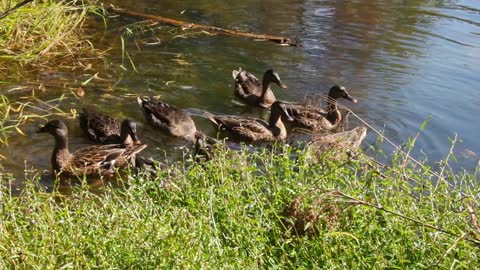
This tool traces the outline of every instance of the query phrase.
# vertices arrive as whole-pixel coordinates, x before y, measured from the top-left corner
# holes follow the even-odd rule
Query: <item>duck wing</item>
[[[115,161],[123,155],[126,150],[125,148],[118,144],[112,145],[95,145],[87,147],[82,148],[74,152],[69,160],[63,166],[62,170],[73,173],[77,175],[84,174],[88,175],[91,174],[102,174],[107,170],[111,169],[115,163]]]
[[[162,101],[158,100],[139,98],[138,101],[141,107],[148,122],[153,126],[159,128],[163,130],[170,135],[177,137],[183,137],[191,135],[196,132],[196,128],[194,123],[190,115],[186,112],[176,107]]]
[[[257,77],[250,73],[246,71],[242,70],[240,70],[235,78],[235,92],[236,94],[244,97],[244,96],[253,95],[260,96],[261,94],[262,88],[262,84],[258,79]]]
[[[304,115],[310,115],[313,117],[314,115],[321,116],[325,117],[327,113],[326,111],[319,107],[310,105],[294,104],[288,104],[287,106],[286,104],[287,110],[291,116]]]
[[[214,115],[206,113],[207,117],[214,125],[218,129],[223,129],[228,132],[242,140],[253,141],[262,140],[266,137],[271,136],[272,132],[268,129],[268,123],[259,119],[247,117],[224,116]]]
[[[118,120],[105,114],[100,113],[96,112],[90,112],[83,108],[83,112],[81,112],[79,117],[80,127],[90,140],[98,142],[105,143],[111,141],[120,140],[120,136],[121,124]]]
[[[259,141],[264,140],[267,138],[272,137],[272,131],[268,127],[267,123],[257,119],[250,119],[247,121],[242,121],[241,125],[235,127],[231,129],[241,137],[247,140],[252,141]]]
[[[79,149],[73,153],[71,157],[62,168],[65,171],[73,173],[77,175],[104,174],[113,172],[113,168],[117,167],[121,168],[129,165],[134,159],[136,154],[146,148],[146,145],[134,145],[125,147],[125,146],[118,144],[111,144],[109,145],[95,145]]]
[[[297,126],[314,130],[322,130],[320,129],[330,130],[335,129],[338,125],[333,125],[327,118],[327,113],[322,109],[318,107],[309,105],[291,104],[292,105],[288,105],[287,110],[292,118],[294,119],[293,124]]]

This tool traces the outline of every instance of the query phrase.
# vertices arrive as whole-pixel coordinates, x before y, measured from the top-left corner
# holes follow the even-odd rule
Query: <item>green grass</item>
[[[329,160],[328,155],[320,160],[314,159],[311,151],[285,149],[255,153],[251,159],[246,152],[236,155],[226,152],[219,152],[214,160],[201,165],[186,161],[171,166],[169,171],[161,171],[156,179],[149,179],[145,176],[127,175],[116,185],[106,182],[101,191],[90,189],[86,182],[74,186],[67,197],[59,191],[45,193],[36,180],[30,180],[20,196],[9,196],[9,175],[2,175],[2,190],[0,200],[0,268],[5,269],[160,269],[244,269],[267,268],[310,269],[420,269],[475,269],[480,267],[478,229],[475,219],[479,209],[478,196],[479,187],[476,173],[453,173],[446,168],[441,179],[428,167],[403,162],[402,156],[397,154],[393,165],[381,168],[366,157],[346,162]]]
[[[81,56],[93,52],[92,47],[83,33],[82,27],[88,15],[93,13],[97,13],[98,8],[88,2],[72,1],[58,1],[48,0],[46,1],[37,1],[30,3],[15,11],[0,21],[0,72],[7,72],[12,69],[11,65],[17,65],[22,66],[26,64],[44,66],[48,63],[55,62],[57,66],[66,65],[71,67],[74,60]],[[22,1],[4,0],[0,0],[0,15]]]

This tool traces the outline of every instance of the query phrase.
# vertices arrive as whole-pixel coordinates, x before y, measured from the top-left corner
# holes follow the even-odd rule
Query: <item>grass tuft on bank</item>
[[[86,1],[59,1],[47,0],[45,1],[35,1],[24,6],[0,20],[0,72],[4,71],[7,72],[11,65],[19,65],[32,64],[41,65],[54,62],[58,65],[65,65],[71,62],[80,55],[92,52],[92,47],[87,38],[83,34],[82,28],[88,15],[94,13],[98,13],[98,8]],[[4,13],[22,1],[4,0],[0,0],[0,14]]]
[[[436,268],[476,269],[480,267],[479,250],[479,228],[475,217],[480,212],[478,197],[479,187],[476,173],[454,173],[445,168],[440,175],[427,166],[404,161],[403,154],[398,153],[393,157],[391,166],[383,166],[362,155],[355,160],[333,160],[328,153],[318,159],[311,151],[279,147],[254,153],[220,150],[212,161],[200,165],[187,161],[172,165],[169,170],[159,171],[155,180],[143,175],[126,174],[120,182],[105,182],[101,190],[91,188],[87,180],[73,185],[69,195],[64,195],[58,187],[48,192],[42,187],[50,184],[32,177],[20,196],[10,196],[10,183],[14,180],[5,174],[1,175],[0,211],[2,216],[0,223],[0,269],[14,269],[118,268],[125,269],[232,269],[278,268],[301,269],[372,269],[397,268],[401,269]]]

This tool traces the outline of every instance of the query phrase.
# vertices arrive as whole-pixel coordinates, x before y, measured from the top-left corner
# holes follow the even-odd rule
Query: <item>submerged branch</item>
[[[279,44],[287,46],[298,46],[297,42],[292,42],[289,38],[285,37],[269,35],[250,33],[217,27],[213,26],[203,25],[183,21],[155,15],[145,14],[118,8],[112,7],[108,9],[118,14],[123,15],[134,17],[139,17],[151,20],[158,21],[172,25],[182,27],[182,29],[196,29],[214,33],[232,36],[246,37],[246,38],[266,40],[278,43]]]

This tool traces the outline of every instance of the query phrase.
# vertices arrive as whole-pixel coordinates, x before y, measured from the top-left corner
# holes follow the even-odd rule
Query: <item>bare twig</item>
[[[249,38],[253,39],[268,40],[283,45],[293,46],[297,46],[298,44],[290,39],[285,37],[269,35],[249,33],[240,31],[231,30],[213,26],[203,25],[193,23],[169,18],[155,15],[145,14],[118,8],[112,7],[108,9],[118,14],[123,15],[134,17],[138,17],[155,21],[159,21],[165,23],[176,26],[179,26],[183,29],[196,29],[208,32],[209,33],[214,33],[232,36],[237,36]]]
[[[371,207],[388,213],[399,217],[418,224],[431,229],[453,236],[458,237],[458,241],[464,239],[467,241],[480,245],[480,241],[476,240],[477,239],[466,238],[465,235],[460,236],[455,233],[434,225],[423,222],[414,218],[409,217],[397,212],[387,209],[380,205],[373,204],[366,201],[361,200],[337,190],[334,190],[333,194],[339,197],[343,197],[348,199],[350,203]]]
[[[477,231],[478,232],[480,232],[480,227],[478,223],[478,219],[472,205],[470,204],[468,204],[467,208],[470,213],[471,219],[471,221],[474,227]]]
[[[446,166],[447,168],[448,162],[450,158],[453,153],[453,150],[456,144],[457,140],[457,134],[455,134],[455,138],[453,140],[450,148],[446,158],[445,157],[444,163],[442,167],[438,177],[439,179],[443,179],[444,177],[444,173]],[[438,181],[437,183],[437,188],[438,186]]]
[[[4,18],[15,11],[16,10],[31,2],[33,2],[33,0],[24,0],[24,1],[19,3],[12,8],[6,11],[6,12],[1,15],[0,16],[0,20]]]
[[[404,154],[407,158],[413,162],[418,165],[423,166],[423,164],[417,160],[413,158],[404,151],[385,136],[374,128],[359,116],[352,112],[349,112],[369,128],[372,130],[379,136],[386,141],[391,145],[400,153]],[[438,179],[443,181],[449,186],[453,188],[454,188],[454,185],[446,180],[443,176],[438,173],[435,172],[429,168],[428,167],[428,171],[438,178]],[[465,195],[463,192],[460,194]]]
[[[459,237],[458,237],[454,242],[447,250],[442,257],[441,257],[437,260],[433,266],[434,267],[436,268],[441,261],[443,259],[454,249],[461,240],[465,239],[465,238],[468,234],[469,233],[464,233]]]

